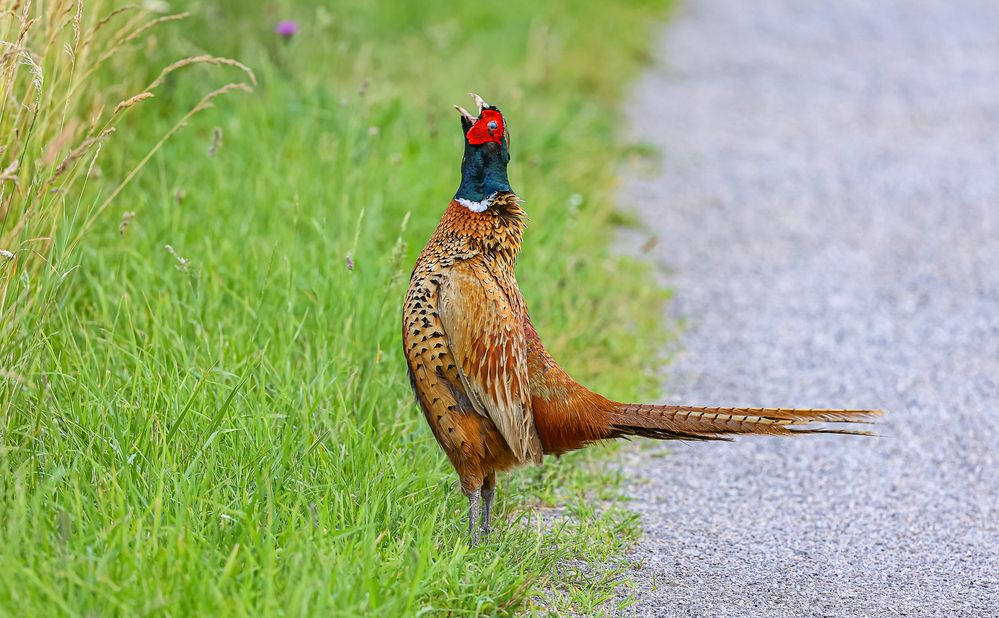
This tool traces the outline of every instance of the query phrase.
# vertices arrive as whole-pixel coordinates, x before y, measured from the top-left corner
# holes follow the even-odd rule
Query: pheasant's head
[[[473,212],[481,212],[487,209],[498,194],[512,193],[507,176],[507,165],[510,159],[509,148],[509,131],[505,120],[499,109],[488,104],[478,95],[472,94],[478,108],[478,115],[474,116],[462,107],[455,106],[461,115],[461,123],[465,138],[465,145],[462,163],[462,180],[454,199]]]

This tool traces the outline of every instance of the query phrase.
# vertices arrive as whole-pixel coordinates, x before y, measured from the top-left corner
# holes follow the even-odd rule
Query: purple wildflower
[[[346,266],[348,271],[352,271],[354,268],[354,261],[353,259],[349,254],[346,258]]]
[[[277,25],[275,29],[276,34],[287,39],[292,38],[298,31],[298,22],[293,20],[282,20]]]

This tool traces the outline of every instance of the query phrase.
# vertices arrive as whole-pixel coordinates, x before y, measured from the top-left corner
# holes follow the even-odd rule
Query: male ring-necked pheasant
[[[634,435],[669,440],[728,439],[730,434],[867,433],[810,425],[816,422],[857,422],[879,411],[760,408],[727,408],[617,403],[587,389],[567,375],[545,349],[529,318],[514,272],[525,225],[525,213],[508,183],[509,132],[500,110],[472,94],[479,108],[477,117],[458,106],[465,139],[461,184],[414,268],[403,312],[403,345],[414,392],[436,438],[456,470],[469,501],[469,530],[472,543],[477,542],[480,520],[483,533],[488,533],[497,472],[521,465],[540,463],[544,454],[559,455],[597,441]]]

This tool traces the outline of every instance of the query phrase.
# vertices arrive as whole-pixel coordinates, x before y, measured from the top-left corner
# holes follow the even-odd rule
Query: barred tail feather
[[[870,418],[881,414],[881,410],[753,408],[728,408],[641,404],[624,404],[616,403],[609,413],[609,423],[614,437],[640,436],[658,439],[689,440],[731,440],[734,434],[786,435],[828,433],[873,436],[871,431],[826,427],[820,423],[868,423]]]

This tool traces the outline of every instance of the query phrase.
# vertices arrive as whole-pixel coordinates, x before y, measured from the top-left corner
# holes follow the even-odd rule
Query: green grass
[[[616,141],[621,90],[640,66],[664,0],[620,4],[556,1],[547,3],[339,2],[324,9],[230,1],[193,5],[191,21],[165,26],[133,70],[150,78],[175,57],[209,52],[237,58],[253,68],[261,83],[252,94],[237,93],[192,120],[105,212],[75,251],[68,251],[75,214],[68,209],[53,246],[51,273],[35,276],[52,295],[43,312],[20,317],[22,330],[34,334],[5,352],[4,412],[0,428],[0,613],[15,615],[482,615],[595,609],[617,582],[616,558],[634,532],[634,518],[613,503],[619,479],[603,470],[599,454],[575,454],[500,479],[498,531],[483,545],[468,548],[463,525],[465,501],[411,394],[400,348],[400,309],[411,266],[457,185],[462,139],[453,103],[466,104],[471,89],[502,108],[512,127],[511,181],[531,216],[518,275],[535,323],[552,352],[574,376],[610,396],[625,399],[651,394],[662,293],[650,285],[645,266],[611,255],[613,171],[626,150]],[[141,114],[126,121],[99,160],[105,169],[123,169],[219,80],[217,72],[194,66],[169,80]],[[286,44],[272,33],[277,18],[299,19],[302,31]],[[81,203],[98,203],[112,187],[95,180]],[[560,506],[573,516],[551,528],[540,515]],[[217,126],[223,139],[214,157],[207,154]],[[124,210],[137,213],[123,234],[118,229]],[[592,565],[584,571],[567,566],[575,559]]]

